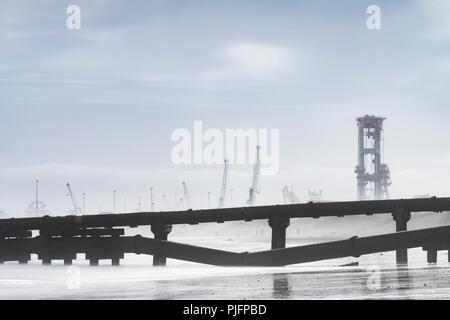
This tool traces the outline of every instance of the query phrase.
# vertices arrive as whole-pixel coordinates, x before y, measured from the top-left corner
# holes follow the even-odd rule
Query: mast
[[[71,189],[70,183],[67,183],[66,185],[68,189],[69,195],[71,199],[72,203],[74,207],[74,212],[75,214],[79,214],[81,211],[81,210],[77,204],[77,203]]]
[[[227,184],[228,166],[228,161],[226,158],[224,161],[224,168],[222,181],[221,190],[219,201],[219,208],[222,208],[224,205],[225,201]]]
[[[259,187],[260,169],[260,147],[259,145],[255,147],[257,148],[256,161],[254,168],[253,174],[252,185],[250,189],[249,190],[249,198],[247,202],[248,206],[253,206],[256,198],[256,193],[260,193]]]

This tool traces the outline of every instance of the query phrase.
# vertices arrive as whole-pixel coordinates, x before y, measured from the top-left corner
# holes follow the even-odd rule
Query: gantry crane
[[[66,185],[68,189],[69,194],[68,195],[70,196],[72,203],[74,207],[74,208],[71,212],[71,214],[81,214],[81,208],[78,206],[72,191],[71,188],[70,183],[67,183]]]
[[[184,198],[182,197],[178,200],[177,204],[177,208],[175,209],[179,209],[183,210],[184,208]]]
[[[163,201],[166,208],[166,210],[170,210],[169,207],[169,205],[165,194],[162,194]]]
[[[224,168],[222,182],[221,191],[219,201],[219,208],[221,208],[224,206],[226,193],[227,185],[228,166],[228,161],[226,158],[224,161]]]
[[[283,189],[282,190],[283,197],[284,201],[284,204],[289,204],[290,202],[290,200],[289,193],[290,195],[289,188],[285,185]]]
[[[282,190],[282,191],[284,199],[284,204],[293,204],[298,203],[300,202],[298,198],[293,190],[292,186],[290,191],[286,184]]]
[[[153,187],[151,187],[150,190],[150,201],[151,211],[154,212],[155,210],[154,211],[155,207],[154,196],[153,191]]]
[[[186,183],[184,180],[182,183],[184,194],[184,198],[188,207],[188,209],[192,209],[188,191],[186,184]]]
[[[249,190],[249,198],[247,202],[248,206],[253,206],[255,202],[256,194],[256,193],[260,193],[259,187],[260,167],[260,145],[256,146],[257,151],[256,154],[256,161],[253,172],[252,186]]]

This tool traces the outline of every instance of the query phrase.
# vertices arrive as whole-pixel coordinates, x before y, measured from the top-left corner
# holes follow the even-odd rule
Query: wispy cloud
[[[298,61],[295,50],[287,47],[271,44],[241,41],[227,43],[211,52],[210,56],[213,66],[197,72],[187,73],[180,73],[152,74],[138,75],[136,79],[147,83],[170,86],[203,87],[222,86],[222,88],[233,86],[242,85],[241,80],[250,81],[252,85],[257,85],[266,82],[268,76],[277,76],[293,68]]]
[[[260,77],[266,75],[272,74],[286,70],[287,67],[292,64],[294,55],[293,50],[286,47],[268,44],[245,42],[238,42],[225,45],[215,53],[220,62],[218,67],[203,73],[202,78],[210,80],[218,80],[223,78],[238,77]]]
[[[418,0],[416,3],[416,12],[420,13],[427,21],[430,27],[426,29],[424,33],[428,39],[436,41],[449,40],[450,38],[450,22],[449,18],[450,6],[450,1],[444,0],[435,0],[431,1],[427,0]]]

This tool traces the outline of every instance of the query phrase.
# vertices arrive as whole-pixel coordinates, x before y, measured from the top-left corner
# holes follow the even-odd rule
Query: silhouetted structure
[[[371,183],[373,192],[373,199],[388,199],[388,187],[391,183],[389,167],[385,164],[381,164],[381,145],[382,141],[383,121],[387,118],[365,115],[366,116],[357,118],[358,132],[358,164],[355,171],[357,175],[357,180],[358,200],[362,200],[369,199],[369,192],[372,189],[367,186]]]
[[[407,263],[407,248],[422,246],[428,253],[428,261],[432,263],[437,260],[437,250],[449,250],[450,226],[413,231],[405,231],[412,212],[441,212],[450,210],[450,198],[433,198],[337,202],[311,203],[268,206],[162,212],[147,212],[54,217],[49,216],[30,218],[0,219],[0,262],[8,261],[29,262],[31,254],[37,254],[44,264],[51,264],[52,260],[64,260],[64,264],[71,264],[77,253],[85,253],[91,265],[98,265],[99,260],[106,259],[111,260],[113,265],[118,265],[125,253],[150,254],[154,257],[153,264],[157,266],[166,265],[166,257],[202,263],[220,265],[281,265],[371,253],[384,251],[397,250],[397,263]],[[226,221],[249,221],[258,220],[267,220],[272,230],[272,250],[249,254],[242,254],[186,245],[167,241],[173,225],[180,224],[195,224],[211,222],[222,223]],[[346,240],[301,247],[286,248],[286,230],[292,218],[315,218],[336,216],[369,215],[375,214],[392,214],[395,222],[397,234],[393,234]],[[124,236],[125,231],[124,226],[134,228],[140,226],[150,226],[155,239]],[[32,237],[32,231],[39,231],[39,236]]]

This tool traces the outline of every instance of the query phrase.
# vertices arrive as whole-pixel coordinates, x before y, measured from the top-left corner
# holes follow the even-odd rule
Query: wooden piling
[[[152,224],[151,226],[151,230],[154,235],[154,239],[159,240],[165,240],[165,242],[168,238],[168,234],[172,231],[172,225],[162,224]],[[166,260],[167,260],[166,256],[158,254],[153,255],[153,266],[165,266],[166,264]]]
[[[428,249],[427,252],[427,262],[431,264],[433,264],[437,263],[437,250],[435,249]]]
[[[396,223],[396,232],[407,231],[407,224],[411,217],[411,216],[410,212],[405,209],[404,207],[398,207],[392,214],[393,218]],[[407,264],[408,262],[408,253],[406,248],[404,249],[397,249],[396,252],[396,258],[397,264]]]
[[[286,228],[290,225],[290,221],[289,218],[280,217],[278,216],[274,216],[269,219],[268,223],[272,230],[271,248],[274,249],[285,248],[286,246]]]

